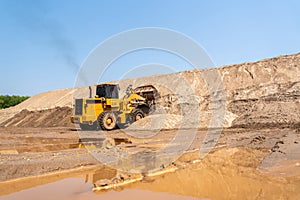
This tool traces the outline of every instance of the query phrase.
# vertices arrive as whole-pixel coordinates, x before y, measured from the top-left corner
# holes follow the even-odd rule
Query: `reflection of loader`
[[[122,127],[127,124],[138,120],[142,118],[149,113],[151,106],[155,104],[155,96],[157,95],[157,91],[152,85],[142,86],[132,90],[131,86],[127,87],[126,95],[121,99],[119,99],[119,86],[116,84],[100,84],[96,86],[96,94],[95,98],[91,98],[91,90],[90,93],[90,98],[75,99],[74,114],[76,115],[71,116],[71,122],[79,125],[82,130],[91,130],[100,128],[104,130],[111,130],[117,127],[117,126]]]

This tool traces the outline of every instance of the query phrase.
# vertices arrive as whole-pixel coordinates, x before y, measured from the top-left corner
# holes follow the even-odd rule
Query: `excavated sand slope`
[[[300,53],[292,55],[281,56],[252,63],[246,63],[227,66],[212,69],[192,70],[173,74],[152,76],[135,79],[130,79],[119,81],[122,95],[130,83],[133,87],[148,84],[154,85],[158,90],[161,96],[157,100],[164,112],[171,115],[166,116],[175,117],[173,121],[177,119],[176,115],[181,114],[184,107],[188,107],[184,114],[192,115],[199,110],[199,127],[207,127],[213,110],[220,109],[216,106],[219,103],[225,103],[226,107],[226,112],[224,125],[228,127],[233,126],[238,127],[281,126],[299,126],[300,118]],[[71,113],[72,101],[72,97],[88,97],[89,92],[87,87],[77,89],[65,89],[47,92],[36,95],[16,106],[8,109],[0,110],[0,126],[68,126],[72,125],[68,121]],[[212,102],[210,94],[205,81],[202,75],[212,71],[217,71],[221,77],[224,88],[226,98]],[[216,91],[215,95],[220,97],[220,91]],[[171,121],[173,119],[167,119],[167,124]],[[171,124],[165,128],[173,128]],[[147,124],[141,121],[139,125]],[[146,118],[142,120],[150,120]]]

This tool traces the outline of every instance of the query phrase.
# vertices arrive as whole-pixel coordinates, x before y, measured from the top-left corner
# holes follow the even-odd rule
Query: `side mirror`
[[[95,98],[99,98],[99,96],[97,95],[95,95]]]

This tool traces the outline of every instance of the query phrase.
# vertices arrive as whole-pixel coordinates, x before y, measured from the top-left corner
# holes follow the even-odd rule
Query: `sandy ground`
[[[49,199],[157,199],[300,199],[300,82],[299,78],[300,68],[300,53],[292,55],[281,56],[250,63],[245,63],[221,67],[213,69],[193,70],[171,74],[145,77],[117,81],[121,87],[120,94],[124,93],[129,84],[134,87],[151,84],[158,89],[159,96],[157,103],[162,111],[138,121],[124,131],[120,129],[108,132],[90,131],[78,131],[70,122],[73,98],[86,98],[89,93],[88,87],[57,90],[38,94],[16,106],[0,110],[0,199],[38,199],[42,196],[44,200]],[[221,127],[209,124],[213,114],[221,113],[223,103],[226,109],[223,126],[228,128],[223,129],[219,139],[215,134],[217,129],[212,129],[212,135],[206,136],[206,127]],[[216,89],[212,97],[207,87],[207,81],[214,77],[206,76],[215,71],[221,76],[224,90]],[[199,123],[195,124],[190,120],[184,119],[186,125],[179,135],[177,129],[182,123],[182,116],[196,116],[200,112]],[[191,128],[199,128],[193,136]],[[49,193],[43,193],[44,189],[54,189]],[[79,180],[83,180],[89,185],[82,185]],[[186,144],[183,152],[177,150]],[[100,155],[104,160],[95,159]],[[113,160],[122,157],[121,161]],[[165,129],[157,132],[161,127]],[[188,83],[187,87],[182,83]]]
[[[102,164],[89,153],[95,144],[106,147],[112,145],[117,148],[131,152],[146,152],[157,151],[169,143],[176,134],[176,130],[164,130],[152,137],[140,139],[132,137],[120,130],[116,130],[108,132],[102,132],[108,139],[104,139],[98,131],[85,132],[70,128],[0,128],[0,135],[0,195],[5,195],[36,186],[70,177],[85,177],[93,184],[94,188],[116,184],[132,180],[137,180],[132,183],[117,188],[121,190],[127,188],[138,188],[200,198],[223,199],[242,199],[246,194],[252,199],[272,199],[276,198],[287,199],[299,199],[300,195],[300,166],[300,136],[299,129],[292,128],[254,129],[238,128],[224,129],[214,149],[200,161],[199,157],[199,148],[201,147],[206,130],[198,130],[193,142],[180,158],[170,164],[161,168],[162,174],[129,174],[115,170]],[[83,148],[80,144],[87,138],[92,142],[89,149]],[[187,134],[190,130],[185,130]]]

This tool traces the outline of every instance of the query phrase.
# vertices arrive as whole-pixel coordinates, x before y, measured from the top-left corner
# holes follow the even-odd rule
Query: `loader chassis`
[[[74,104],[74,114],[71,118],[71,122],[79,125],[81,129],[86,130],[92,130],[100,128],[104,130],[111,130],[117,127],[123,127],[127,124],[129,124],[142,118],[149,113],[150,107],[155,104],[154,97],[157,93],[156,89],[152,86],[145,86],[145,89],[142,87],[137,88],[136,90],[128,89],[126,94],[123,98],[119,99],[119,86],[116,84],[100,84],[96,86],[96,94],[95,98],[89,98],[75,99]]]

